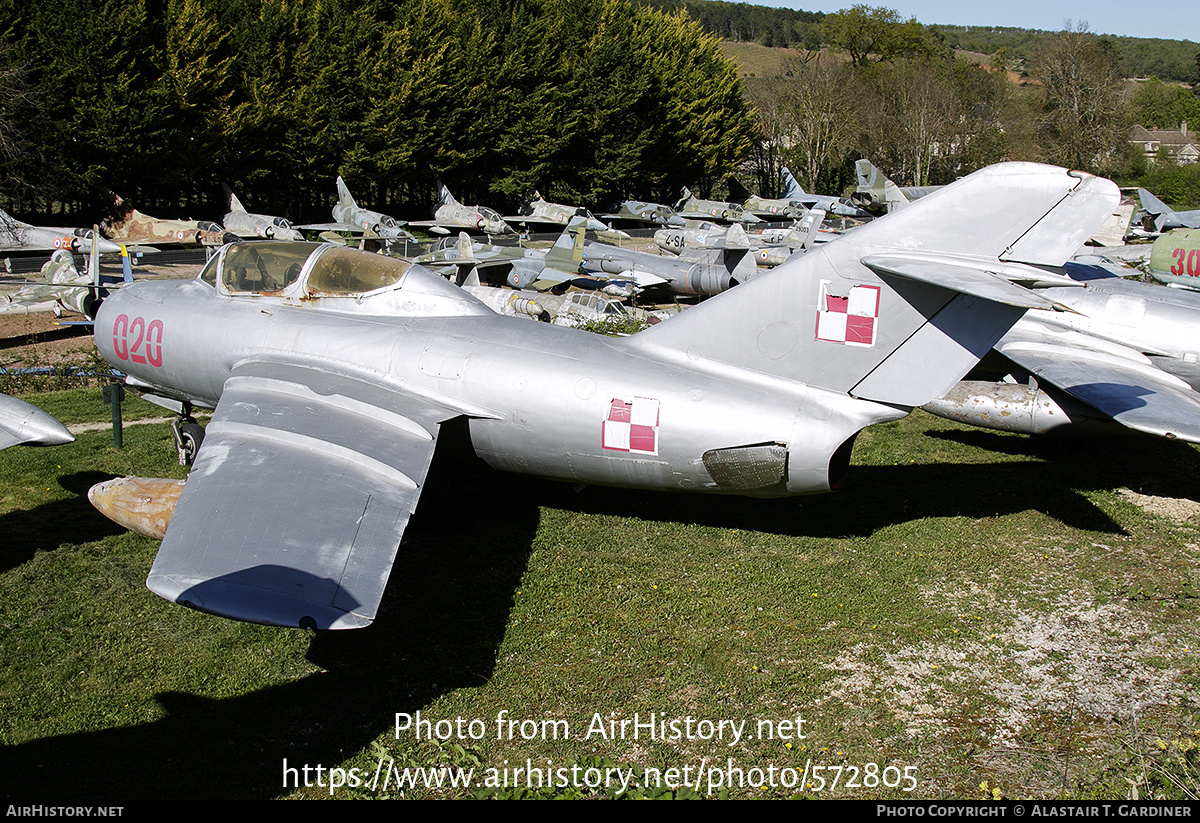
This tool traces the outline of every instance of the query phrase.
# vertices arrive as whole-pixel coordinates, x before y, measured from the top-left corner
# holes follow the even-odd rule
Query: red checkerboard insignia
[[[828,291],[829,281],[822,281],[818,301],[815,339],[820,340],[867,347],[873,346],[875,341],[880,299],[880,287],[871,285],[857,285],[850,287],[846,296],[833,295]]]
[[[635,397],[631,402],[615,398],[611,400],[607,415],[602,425],[602,449],[654,455],[658,455],[657,438],[659,422],[659,401],[655,399]]]

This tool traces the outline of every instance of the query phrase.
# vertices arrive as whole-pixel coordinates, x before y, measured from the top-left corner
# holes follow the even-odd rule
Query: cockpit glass
[[[343,248],[328,248],[315,262],[307,282],[307,291],[311,294],[349,295],[370,292],[398,282],[408,270],[410,263],[400,259]]]
[[[221,278],[226,289],[233,293],[277,293],[296,281],[306,260],[320,244],[295,242],[283,242],[263,243],[248,242],[235,244],[229,247],[224,256]]]

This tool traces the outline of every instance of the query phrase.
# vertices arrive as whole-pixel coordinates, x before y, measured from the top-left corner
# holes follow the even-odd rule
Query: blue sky
[[[843,0],[837,2],[823,0],[757,0],[755,4],[813,11],[834,12],[862,2],[872,7],[879,6],[896,9],[904,19],[914,17],[922,24],[940,23],[964,25],[1018,27],[1054,31],[1061,30],[1066,19],[1088,22],[1090,31],[1103,34],[1200,41],[1200,3],[1195,0],[1179,0],[1158,4],[1140,4],[1126,0],[1120,3],[1109,0],[1059,0],[1053,3],[1042,0],[1009,0],[999,3],[987,3],[958,0]]]

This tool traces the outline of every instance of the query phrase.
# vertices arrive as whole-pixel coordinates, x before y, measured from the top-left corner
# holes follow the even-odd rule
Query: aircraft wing
[[[1020,322],[994,347],[1011,360],[1034,374],[1043,382],[1052,385],[1132,429],[1156,435],[1200,443],[1200,395],[1181,380],[1157,368],[1138,351],[1071,332],[1065,335],[1042,330],[1038,325]]]
[[[150,589],[169,600],[226,617],[274,625],[328,629],[363,627],[374,619],[405,527],[415,507],[434,451],[440,423],[459,413],[437,404],[352,378],[285,363],[253,361],[238,365],[230,375],[147,580]]]

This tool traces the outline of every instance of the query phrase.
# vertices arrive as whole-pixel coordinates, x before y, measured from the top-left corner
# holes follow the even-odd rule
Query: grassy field
[[[488,471],[451,455],[440,456],[399,554],[379,620],[369,630],[316,634],[229,622],[161,601],[143,586],[158,543],[124,531],[93,511],[84,497],[91,484],[115,475],[179,476],[167,424],[128,425],[121,453],[106,430],[83,432],[71,446],[0,452],[0,773],[6,799],[45,802],[204,798],[617,795],[621,783],[606,791],[581,785],[618,767],[645,770],[626,795],[907,798],[1196,796],[1199,505],[1200,454],[1189,445],[1152,439],[1061,444],[970,430],[919,413],[860,435],[850,478],[835,495],[774,501],[583,489]],[[472,788],[403,787],[369,781],[381,764],[395,769],[448,766],[475,770]],[[69,423],[109,419],[97,389],[28,396]],[[524,772],[493,788],[484,780],[530,766],[573,774],[577,788],[538,791]],[[396,714],[418,714],[430,725],[396,731]],[[157,417],[158,408],[134,401],[129,416]]]

